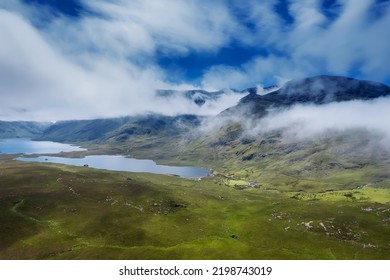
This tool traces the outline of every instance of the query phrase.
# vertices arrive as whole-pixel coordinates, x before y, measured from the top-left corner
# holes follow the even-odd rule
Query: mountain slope
[[[14,138],[33,137],[42,134],[45,129],[50,126],[50,123],[29,122],[27,121],[16,121],[10,122],[4,121],[0,121],[0,139],[10,138]]]
[[[390,150],[386,145],[386,138],[383,134],[364,125],[347,127],[342,129],[330,128],[308,136],[301,135],[302,123],[286,128],[263,126],[276,119],[271,117],[264,119],[270,110],[276,115],[295,105],[306,104],[315,104],[314,111],[326,104],[356,100],[369,100],[390,95],[390,88],[383,84],[340,77],[319,76],[290,82],[280,89],[265,95],[258,95],[254,92],[243,98],[238,105],[225,111],[215,118],[208,119],[202,128],[202,132],[187,141],[183,147],[178,158],[185,160],[200,158],[204,161],[216,164],[219,170],[236,178],[255,181],[267,188],[294,190],[299,189],[309,191],[317,190],[324,191],[335,187],[348,189],[367,184],[384,185],[390,182],[388,171],[390,167]],[[281,119],[288,125],[287,119]]]
[[[85,120],[79,120],[61,121],[57,122],[46,129],[38,136],[34,138],[37,140],[48,140],[60,142],[71,142],[69,143],[96,140],[103,137],[107,133],[120,127],[130,120],[129,116],[124,118],[103,119]]]
[[[163,136],[165,135],[174,136],[188,131],[199,124],[200,118],[190,115],[182,115],[174,117],[152,114],[139,116],[107,119],[83,120],[63,121],[55,123],[42,132],[40,136],[35,139],[40,140],[47,140],[63,142],[74,142],[93,141],[102,142],[110,140],[121,142],[133,136],[145,135],[150,136],[156,135]]]

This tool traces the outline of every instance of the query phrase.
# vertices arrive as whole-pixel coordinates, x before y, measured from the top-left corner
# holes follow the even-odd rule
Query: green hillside
[[[57,165],[10,162],[2,156],[1,161],[2,171],[0,179],[3,183],[0,189],[0,218],[2,222],[0,254],[0,259],[389,259],[389,190],[370,187],[350,192],[341,192],[329,194],[333,199],[322,197],[313,198],[301,193],[299,198],[295,193],[253,188],[239,189],[226,184],[226,179],[216,175],[199,181],[182,179],[177,177],[135,173],[111,172]]]

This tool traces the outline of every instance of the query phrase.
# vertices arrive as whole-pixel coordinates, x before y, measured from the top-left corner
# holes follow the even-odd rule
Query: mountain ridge
[[[338,76],[321,75],[307,78],[292,80],[288,82],[279,89],[264,95],[258,95],[255,91],[242,98],[236,106],[227,109],[221,114],[231,114],[246,111],[246,115],[250,114],[254,114],[260,117],[266,115],[268,109],[273,108],[284,108],[299,104],[310,104],[321,105],[333,102],[342,102],[356,100],[367,100],[382,97],[390,96],[390,87],[381,83],[371,81],[359,80],[351,78]]]

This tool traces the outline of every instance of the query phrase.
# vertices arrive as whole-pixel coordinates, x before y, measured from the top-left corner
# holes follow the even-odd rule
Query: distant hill
[[[108,140],[122,142],[134,136],[162,136],[166,135],[173,136],[187,132],[200,124],[200,117],[189,115],[182,115],[174,117],[152,114],[137,116],[106,119],[83,120],[61,121],[54,124],[48,127],[34,138],[40,140],[48,140],[62,142],[73,142],[94,141],[103,142]]]
[[[4,121],[0,121],[0,139],[13,138],[27,138],[42,134],[50,125],[50,123],[33,122],[25,121],[14,121],[10,122]]]
[[[95,140],[104,137],[108,133],[120,127],[130,120],[129,116],[122,118],[99,119],[87,120],[79,120],[59,121],[53,124],[46,129],[40,134],[35,136],[35,139],[40,140],[48,140],[60,142],[78,142]]]

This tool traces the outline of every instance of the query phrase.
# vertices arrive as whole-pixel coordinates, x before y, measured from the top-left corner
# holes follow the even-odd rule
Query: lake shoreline
[[[200,167],[185,166],[165,165],[161,165],[150,159],[139,159],[133,158],[123,155],[92,154],[86,149],[70,144],[59,143],[50,141],[36,141],[26,138],[17,138],[15,139],[3,139],[0,142],[0,150],[5,152],[4,154],[10,154],[17,155],[15,160],[27,162],[42,162],[62,164],[87,167],[115,171],[138,172],[145,172],[166,175],[174,175],[189,179],[206,177],[213,173],[211,169]],[[70,154],[74,157],[69,157]]]

